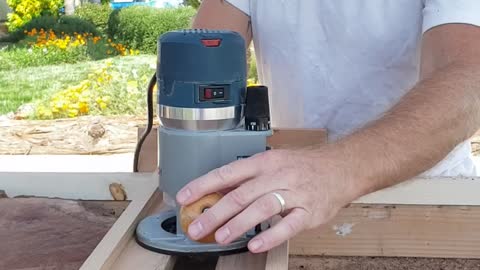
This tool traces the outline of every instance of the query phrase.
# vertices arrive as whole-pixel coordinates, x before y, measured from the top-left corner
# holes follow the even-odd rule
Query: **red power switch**
[[[204,46],[209,47],[216,47],[220,46],[221,42],[221,39],[202,39],[201,41]]]
[[[211,99],[213,97],[212,93],[212,89],[208,88],[205,88],[204,91],[204,98],[207,99]]]

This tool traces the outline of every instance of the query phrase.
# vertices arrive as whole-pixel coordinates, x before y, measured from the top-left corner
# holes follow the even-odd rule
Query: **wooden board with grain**
[[[480,258],[480,206],[456,206],[402,205],[367,205],[357,204],[345,208],[329,223],[317,229],[305,231],[290,241],[290,254],[297,255],[357,256],[417,257],[466,258]]]
[[[315,145],[319,145],[323,144],[327,142],[327,131],[324,129],[273,129],[273,135],[267,138],[267,144],[274,149],[289,149],[307,147],[311,147]]]

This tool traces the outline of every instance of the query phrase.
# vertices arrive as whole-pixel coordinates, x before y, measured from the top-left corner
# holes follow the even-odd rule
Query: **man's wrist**
[[[361,149],[342,141],[325,145],[315,151],[314,158],[315,167],[319,170],[319,177],[329,177],[334,178],[334,181],[343,187],[343,196],[345,201],[343,203],[347,204],[360,197],[376,190],[379,185],[376,181],[372,181],[371,171],[374,169],[368,157],[369,153],[362,153]]]

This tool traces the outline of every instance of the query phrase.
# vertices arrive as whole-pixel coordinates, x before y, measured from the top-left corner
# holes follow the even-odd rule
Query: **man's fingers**
[[[243,184],[227,194],[211,208],[196,219],[189,227],[189,235],[194,239],[199,239],[210,233],[224,224],[234,216],[241,212],[257,199],[266,193],[279,188],[269,184],[271,179],[266,177],[264,178],[255,178]],[[201,231],[197,229],[201,227]],[[278,201],[277,204],[279,206]]]
[[[179,191],[176,197],[177,200],[180,204],[185,205],[189,204],[199,199],[208,194],[222,190],[239,184],[250,178],[251,178],[258,174],[260,165],[251,159],[241,159],[221,167],[212,171],[207,174],[200,177],[189,183]]]
[[[216,241],[221,244],[227,244],[233,241],[254,227],[275,215],[280,213],[282,209],[282,206],[277,198],[271,193],[267,193],[255,201],[243,211],[218,230],[215,235]],[[288,202],[285,208],[288,209],[295,206],[293,200],[286,191],[275,191],[279,194]]]
[[[248,246],[249,250],[253,253],[261,253],[271,249],[281,244],[294,236],[306,228],[306,224],[309,215],[308,212],[301,208],[296,208],[291,211],[291,213],[284,218],[279,222],[271,228],[266,231],[255,237],[249,242]]]

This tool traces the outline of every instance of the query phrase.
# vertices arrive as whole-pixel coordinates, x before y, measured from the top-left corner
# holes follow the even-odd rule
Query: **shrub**
[[[57,35],[53,30],[46,31],[42,30],[33,29],[25,33],[27,37],[19,43],[8,48],[0,52],[0,70],[10,70],[23,67],[49,65],[63,63],[74,63],[87,60],[98,60],[113,56],[119,55],[123,56],[128,55],[137,55],[139,52],[126,48],[124,45],[111,42],[101,37],[88,33],[70,35],[66,34]]]
[[[23,39],[26,35],[25,32],[29,32],[33,29],[54,29],[56,24],[57,24],[57,20],[54,16],[44,15],[46,16],[41,16],[33,19],[4,38],[3,37],[2,41],[11,42],[13,43],[18,42]]]
[[[156,53],[157,40],[160,35],[169,31],[187,28],[190,26],[192,19],[195,14],[195,9],[190,7],[172,8],[166,8],[162,9],[143,6],[133,6],[112,12],[108,24],[108,33],[111,38],[134,49],[138,49],[143,52],[148,53]]]
[[[194,7],[196,9],[198,9],[201,4],[201,0],[186,0],[183,2],[187,5]]]
[[[75,9],[75,15],[94,24],[103,34],[104,32],[105,34],[110,14],[112,10],[109,4],[102,4],[102,5],[90,3],[85,3]]]
[[[63,4],[64,0],[7,0],[7,4],[9,5],[13,12],[8,14],[8,18],[7,25],[10,32],[12,32],[23,26],[30,21],[35,18],[44,15],[50,15],[57,16],[60,8]]]
[[[90,22],[75,16],[62,16],[59,20],[53,31],[58,34],[62,33],[69,34],[80,33],[78,34],[89,33],[98,36],[99,34],[98,30],[96,29],[95,25]]]
[[[78,33],[82,34],[85,33],[90,33],[94,35],[99,35],[98,31],[92,23],[86,21],[74,16],[64,16],[59,19],[52,16],[47,15],[32,19],[32,20],[6,37],[1,41],[12,42],[18,42],[26,37],[26,32],[30,32],[34,29],[38,30],[42,29],[47,30],[52,30],[58,35],[64,34],[71,35]]]

